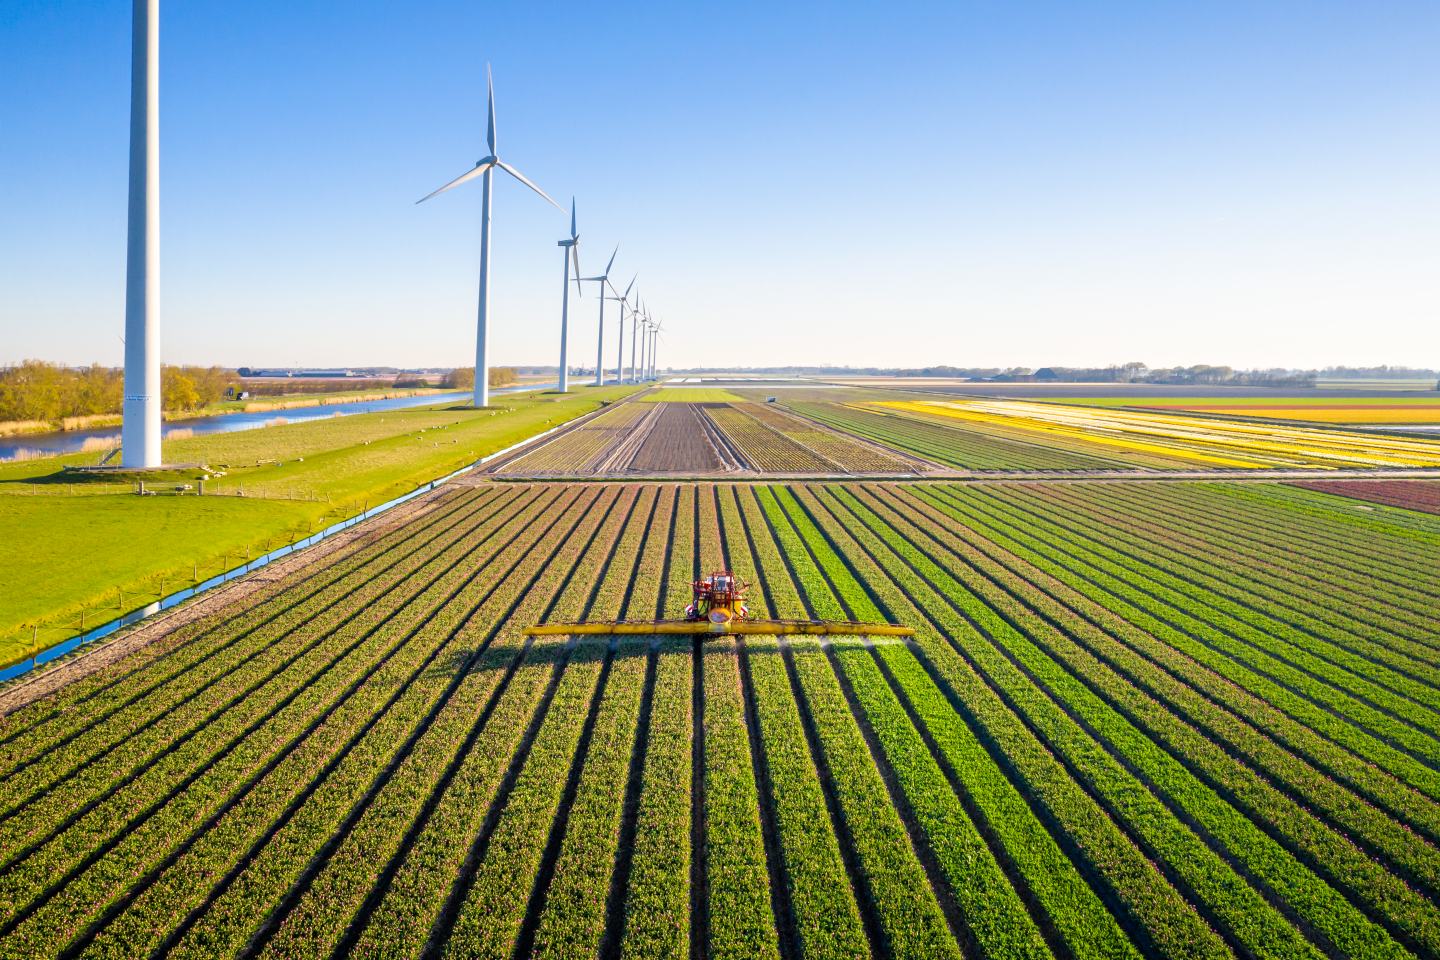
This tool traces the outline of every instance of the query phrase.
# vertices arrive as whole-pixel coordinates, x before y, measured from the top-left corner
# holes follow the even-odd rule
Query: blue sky
[[[685,364],[973,364],[1226,363],[1238,366],[1440,362],[1440,3],[559,4],[364,0],[165,0],[161,23],[163,332],[166,361],[229,364],[466,364],[473,353],[479,190],[462,188],[417,208],[413,202],[484,155],[484,63],[495,67],[501,154],[559,199],[578,198],[583,265],[596,268],[618,241],[617,275],[640,271],[642,293],[671,329],[662,358]],[[130,7],[128,0],[5,0],[0,5],[0,363],[27,357],[118,363],[122,333]],[[565,217],[510,181],[496,190],[493,346],[498,362],[555,362]],[[573,305],[571,357],[594,358],[595,300]]]

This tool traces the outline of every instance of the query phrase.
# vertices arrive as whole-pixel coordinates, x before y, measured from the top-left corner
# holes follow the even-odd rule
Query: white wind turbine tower
[[[642,381],[648,379],[648,353],[650,345],[650,335],[652,322],[647,311],[643,319],[645,328],[644,332],[644,336],[641,342],[641,361],[639,375],[639,380]]]
[[[599,323],[597,337],[597,353],[595,386],[603,386],[604,381],[603,370],[604,307],[605,300],[612,299],[606,295],[606,288],[609,284],[609,273],[619,249],[617,245],[610,259],[601,275],[584,279],[588,281],[598,281],[600,285]],[[623,328],[623,306],[622,308],[621,323]]]
[[[636,305],[631,309],[632,319],[631,353],[630,362],[630,382],[637,382],[637,372],[636,359],[640,318],[643,311],[643,306],[637,289],[636,296]]]
[[[664,324],[657,321],[652,332],[652,339],[649,353],[650,367],[650,380],[658,380],[658,365],[657,361],[659,336]]]
[[[575,200],[572,196],[570,237],[556,243],[563,249],[564,269],[564,284],[562,290],[562,310],[560,344],[558,391],[562,393],[568,392],[568,374],[567,357],[568,335],[568,313],[570,273],[570,265],[574,263],[577,294],[581,292],[581,273],[578,261],[578,245],[579,239],[576,226]]]
[[[159,0],[133,0],[132,73],[124,359],[124,391],[122,425],[122,467],[149,468],[161,466],[161,401],[159,267],[159,142],[158,67]]]
[[[631,280],[623,295],[607,297],[620,303],[620,315],[617,333],[617,362],[615,380],[617,384],[622,382],[623,368],[623,355],[625,311],[628,304],[628,297],[638,275]]]
[[[498,158],[496,147],[496,129],[493,81],[487,64],[488,114],[487,143],[491,154],[477,162],[474,168],[417,201],[421,203],[452,188],[478,177],[482,177],[481,253],[480,260],[475,377],[473,401],[475,407],[482,408],[489,404],[488,341],[489,270],[491,227],[492,173],[497,168],[505,171],[563,212],[563,208],[516,169]]]

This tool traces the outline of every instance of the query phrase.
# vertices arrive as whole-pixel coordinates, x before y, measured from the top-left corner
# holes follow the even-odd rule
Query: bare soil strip
[[[727,469],[732,471],[755,470],[755,466],[747,459],[743,453],[718,426],[709,415],[702,405],[694,405],[697,419],[702,425],[706,436],[717,456]]]
[[[664,405],[655,404],[639,423],[618,443],[600,454],[591,464],[587,465],[587,470],[596,473],[622,473],[627,471],[641,448],[655,428]]]

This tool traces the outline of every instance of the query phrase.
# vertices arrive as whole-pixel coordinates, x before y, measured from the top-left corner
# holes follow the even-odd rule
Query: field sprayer
[[[913,636],[914,630],[909,627],[890,624],[819,620],[752,619],[743,597],[750,586],[727,569],[692,582],[693,601],[685,609],[683,619],[670,620],[602,621],[539,624],[525,629],[527,635],[612,634],[769,635],[836,635]]]

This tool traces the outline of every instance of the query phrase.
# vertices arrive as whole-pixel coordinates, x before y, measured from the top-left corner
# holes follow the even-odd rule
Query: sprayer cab
[[[692,582],[692,603],[685,608],[685,620],[690,621],[703,621],[722,626],[734,621],[749,619],[749,609],[744,603],[744,595],[749,585],[728,570],[722,570]]]

